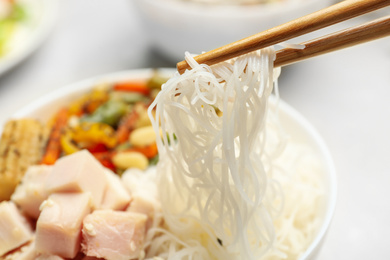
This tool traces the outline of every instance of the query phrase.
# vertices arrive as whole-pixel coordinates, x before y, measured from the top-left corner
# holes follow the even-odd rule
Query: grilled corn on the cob
[[[8,121],[4,127],[0,142],[0,201],[9,199],[16,186],[20,181],[28,167],[34,164],[37,164],[42,157],[43,149],[47,141],[48,131],[47,127],[40,123],[39,121],[31,119],[19,119]]]

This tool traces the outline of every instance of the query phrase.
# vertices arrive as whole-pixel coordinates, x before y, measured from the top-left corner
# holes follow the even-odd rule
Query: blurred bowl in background
[[[171,0],[132,0],[136,7],[144,28],[147,32],[154,48],[167,58],[175,62],[183,60],[185,51],[195,54],[199,54],[204,51],[208,51],[257,33],[318,10],[330,5],[336,1],[332,0],[286,0],[274,2],[266,4],[242,5],[223,5],[203,4],[189,1]]]

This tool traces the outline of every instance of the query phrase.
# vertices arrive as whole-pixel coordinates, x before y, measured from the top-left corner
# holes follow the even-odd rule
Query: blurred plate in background
[[[4,51],[0,56],[0,76],[21,62],[31,54],[43,43],[53,26],[56,18],[58,1],[56,0],[18,0],[17,2],[21,10],[23,17],[20,21],[12,24],[12,32],[6,35],[6,42]]]

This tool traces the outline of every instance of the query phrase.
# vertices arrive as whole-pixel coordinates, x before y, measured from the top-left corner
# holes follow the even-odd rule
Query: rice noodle
[[[299,152],[299,160],[295,159],[289,165],[284,159],[279,166],[277,162],[285,149],[287,138],[278,124],[277,115],[268,115],[268,99],[281,70],[272,68],[275,55],[273,48],[266,48],[211,67],[203,64],[198,64],[187,52],[186,59],[192,69],[187,71],[182,75],[177,74],[166,83],[149,109],[149,115],[156,133],[161,133],[162,138],[157,140],[160,159],[158,166],[158,184],[164,222],[164,226],[152,228],[147,235],[154,237],[145,257],[159,256],[166,259],[279,259],[299,255],[309,242],[315,232],[316,208],[312,206],[319,201],[320,189],[317,178],[305,176],[308,181],[302,182],[287,174],[285,167],[293,166],[302,158]],[[317,191],[313,197],[301,204],[286,198],[283,193],[295,192],[297,196],[302,196],[301,187]],[[302,206],[308,214],[298,217],[302,210]],[[301,220],[308,221],[309,228]],[[294,231],[297,222],[301,226]],[[268,128],[274,130],[269,134]]]

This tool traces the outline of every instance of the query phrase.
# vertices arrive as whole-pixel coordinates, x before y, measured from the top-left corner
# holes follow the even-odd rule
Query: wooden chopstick
[[[193,58],[199,63],[212,65],[238,56],[263,48],[285,41],[289,39],[309,33],[317,30],[358,16],[390,5],[390,0],[346,0],[336,4],[294,20],[240,40],[199,55]],[[190,67],[185,60],[177,63],[177,69],[181,74]]]
[[[278,67],[291,64],[303,60],[320,55],[359,44],[378,39],[383,37],[390,36],[390,15],[359,26],[353,27],[337,32],[306,42],[300,43],[306,46],[304,49],[298,49],[286,48],[276,52],[276,58],[273,66]]]

